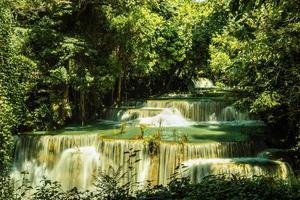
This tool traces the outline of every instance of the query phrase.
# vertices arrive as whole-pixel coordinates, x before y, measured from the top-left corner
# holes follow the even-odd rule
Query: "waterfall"
[[[97,168],[99,164],[99,155],[97,149],[97,145],[98,135],[86,135],[70,136],[64,135],[66,136],[20,136],[17,142],[15,155],[13,177],[16,179],[22,179],[22,172],[26,171],[28,174],[28,178],[31,182],[33,186],[37,186],[43,178],[44,176],[52,180],[59,181],[65,189],[69,189],[75,186],[81,189],[88,189],[93,181],[93,176],[97,172]]]
[[[124,112],[121,117],[120,120],[123,121],[133,120],[139,118],[146,118],[155,116],[161,113],[161,112],[165,110],[161,108],[139,108],[141,109],[136,108],[134,109],[129,109]]]
[[[227,102],[208,99],[197,99],[195,100],[148,100],[146,106],[156,108],[175,108],[179,110],[185,118],[195,121],[201,122],[202,121],[235,121],[250,120],[247,114],[236,110],[234,107],[230,106]]]
[[[192,180],[197,180],[201,177],[209,173],[231,173],[235,170],[244,175],[262,175],[270,173],[282,178],[288,177],[289,172],[283,164],[270,165],[269,169],[263,166],[247,164],[256,159],[243,160],[244,164],[241,166],[235,163],[240,160],[232,160],[231,157],[250,157],[256,154],[255,147],[253,142],[236,142],[197,144],[181,144],[160,142],[158,148],[157,154],[152,154],[153,150],[149,143],[139,140],[121,140],[103,139],[96,135],[67,135],[63,136],[20,136],[17,144],[14,171],[13,173],[16,178],[21,178],[21,171],[27,171],[33,186],[37,186],[44,176],[52,180],[60,181],[64,189],[69,189],[75,186],[83,190],[92,188],[92,184],[95,179],[96,174],[100,172],[106,174],[117,173],[124,176],[119,183],[123,185],[129,182],[135,183],[139,183],[138,188],[142,188],[148,181],[152,181],[152,184],[167,184],[179,165],[183,164],[187,164]],[[279,171],[285,168],[287,176],[283,176],[283,171],[280,175]],[[129,170],[129,158],[131,158],[132,171]],[[217,166],[227,166],[228,171],[222,171],[223,168]]]
[[[206,78],[202,78],[204,77],[197,79],[198,80],[193,80],[192,82],[195,89],[208,88],[215,88],[215,87],[212,81]]]
[[[91,189],[96,177],[98,173],[98,170],[100,154],[96,150],[94,147],[81,147],[77,148],[72,148],[64,150],[61,155],[57,163],[51,171],[51,174],[49,174],[49,177],[61,183],[64,189],[69,189],[75,186],[76,187],[82,190]]]
[[[18,141],[16,149],[16,153],[13,176],[17,179],[22,179],[22,171],[27,171],[30,180],[33,186],[38,185],[44,176],[52,180],[59,181],[62,185],[64,189],[69,189],[75,186],[83,190],[91,188],[99,169],[105,174],[113,173],[117,172],[121,175],[126,174],[120,181],[121,185],[129,182],[138,182],[143,186],[149,178],[150,158],[148,146],[139,141],[111,140],[103,140],[96,135],[71,135],[69,136],[21,136]],[[128,169],[129,164],[128,159],[132,156],[133,171],[130,173]],[[134,156],[127,154],[133,150]],[[141,160],[138,162],[134,161]]]
[[[169,181],[169,180],[175,172],[175,169],[183,163],[184,161],[197,158],[226,158],[243,156],[250,156],[254,155],[254,144],[250,142],[229,142],[227,143],[220,143],[198,144],[173,144],[171,145],[167,143],[163,143],[160,145],[159,158],[159,179],[158,183],[166,185]]]
[[[241,175],[247,177],[259,176],[272,177],[279,178],[291,182],[292,173],[290,168],[286,163],[279,161],[274,161],[255,157],[253,158],[242,158],[222,159],[218,158],[212,159],[199,159],[189,160],[182,163],[182,165],[186,167],[182,169],[182,175],[190,177],[192,182],[196,183],[200,182],[202,178],[208,175],[213,174],[233,174],[237,176]]]
[[[218,100],[208,99],[202,98],[204,99],[186,99],[168,100],[164,99],[152,100],[147,100],[143,107],[137,107],[133,108],[131,107],[127,107],[111,109],[106,113],[106,119],[117,121],[125,121],[134,120],[140,118],[148,118],[155,117],[166,112],[166,110],[175,110],[181,114],[183,118],[191,120],[197,122],[222,122],[243,121],[250,120],[248,114],[237,110],[227,102]]]
[[[150,158],[149,149],[148,145],[144,145],[143,142],[132,140],[133,141],[119,140],[103,140],[100,144],[99,149],[101,157],[101,165],[99,166],[103,173],[107,174],[110,173],[114,173],[118,171],[119,175],[124,175],[122,179],[120,179],[119,184],[123,185],[129,182],[133,183],[137,183],[143,186],[149,178],[147,173],[150,166]],[[133,168],[129,170],[130,161]]]
[[[191,124],[188,120],[185,119],[177,109],[168,108],[164,108],[162,112],[152,117],[143,117],[139,118],[139,124],[143,124],[152,127],[185,127]]]
[[[118,182],[120,186],[130,183],[130,190],[143,189],[149,182],[153,185],[161,184],[166,185],[179,171],[182,176],[190,176],[192,182],[199,182],[201,178],[209,174],[232,173],[250,177],[255,175],[274,176],[289,181],[293,173],[287,164],[279,161],[256,157],[259,149],[256,141],[240,141],[235,139],[231,142],[226,138],[221,142],[217,139],[222,136],[226,137],[228,132],[221,130],[212,131],[212,127],[217,127],[221,129],[223,125],[231,125],[222,123],[237,122],[240,126],[242,121],[249,120],[247,113],[240,112],[227,102],[213,99],[200,98],[196,99],[168,99],[148,100],[144,102],[133,102],[124,104],[125,107],[107,110],[107,118],[114,121],[107,121],[112,124],[112,129],[106,128],[106,132],[113,131],[121,123],[132,125],[144,125],[155,131],[155,127],[178,127],[182,133],[190,134],[198,138],[193,141],[168,142],[164,141],[164,137],[153,142],[150,136],[145,133],[145,139],[126,140],[110,138],[104,134],[103,138],[99,133],[91,134],[41,135],[22,135],[18,137],[15,150],[13,177],[18,180],[22,179],[24,170],[28,173],[27,177],[32,186],[38,186],[43,177],[60,182],[65,190],[76,187],[82,190],[93,190],[93,184],[97,175],[108,174],[119,178]],[[204,124],[205,129],[200,122],[210,123],[208,125]],[[193,133],[189,133],[189,128],[193,129]],[[217,126],[210,124],[217,122]],[[228,129],[234,131],[238,129]],[[127,130],[122,136],[127,134]],[[185,170],[181,167],[185,165]]]

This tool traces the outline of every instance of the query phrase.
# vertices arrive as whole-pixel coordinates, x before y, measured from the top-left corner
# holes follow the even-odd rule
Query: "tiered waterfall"
[[[255,141],[240,141],[222,142],[218,141],[208,142],[175,142],[155,141],[155,146],[152,141],[141,139],[114,139],[102,136],[99,129],[99,134],[55,135],[22,135],[17,139],[13,174],[16,178],[20,178],[23,171],[27,171],[29,179],[33,185],[38,185],[44,176],[61,183],[64,189],[69,189],[75,186],[83,190],[93,188],[93,183],[99,174],[106,174],[119,173],[119,175],[127,174],[120,180],[120,184],[130,183],[138,183],[138,188],[142,188],[150,181],[152,185],[159,184],[167,184],[176,171],[182,176],[190,176],[192,182],[200,182],[201,178],[209,174],[232,173],[250,177],[256,175],[274,176],[289,181],[292,173],[288,165],[280,161],[256,157],[259,148]],[[151,127],[188,127],[196,124],[211,123],[223,124],[230,123],[242,124],[250,119],[247,113],[239,112],[232,106],[224,101],[201,98],[197,99],[168,99],[149,100],[143,103],[128,103],[127,107],[109,110],[107,119],[115,120],[115,123],[126,121],[128,126],[138,126],[142,124]]]

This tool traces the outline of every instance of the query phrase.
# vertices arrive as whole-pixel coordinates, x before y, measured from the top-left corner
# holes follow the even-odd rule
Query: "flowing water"
[[[75,186],[82,190],[93,189],[93,183],[97,174],[113,174],[122,177],[119,181],[121,185],[128,183],[138,183],[138,186],[132,186],[132,189],[143,188],[150,181],[152,185],[159,184],[166,185],[177,170],[181,171],[181,176],[190,176],[192,182],[199,182],[201,178],[209,174],[232,173],[247,176],[260,175],[277,177],[289,181],[292,173],[288,165],[280,161],[274,161],[264,158],[256,157],[259,149],[256,142],[247,140],[241,141],[222,141],[198,142],[191,143],[187,142],[168,142],[138,139],[134,140],[105,138],[98,134],[71,134],[69,135],[21,135],[18,139],[16,144],[14,168],[12,175],[17,179],[21,179],[23,171],[27,171],[29,179],[33,186],[38,185],[44,176],[52,180],[60,181],[64,189],[69,189]],[[114,109],[110,111],[109,119],[113,119],[118,123],[125,121],[133,121],[132,126],[145,125],[153,127],[190,127],[201,122],[217,122],[221,124],[225,122],[240,123],[251,120],[246,113],[239,112],[231,105],[225,102],[206,99],[183,100],[179,99],[169,100],[149,100],[142,104],[138,103],[135,107]],[[200,130],[199,137],[203,134]],[[184,169],[179,167],[185,165]]]
[[[138,108],[125,107],[125,108],[112,109],[108,111],[108,118],[114,120],[120,121],[124,121],[133,120],[139,118],[147,118],[156,116],[162,112],[166,112],[166,109],[172,110],[177,113],[181,113],[179,114],[186,119],[198,122],[218,122],[241,121],[250,120],[250,119],[247,113],[238,111],[226,101],[216,101],[209,99],[186,99],[168,100],[162,99],[160,100],[148,100],[144,103],[142,107]]]
[[[122,175],[128,171],[128,162],[130,150],[138,150],[132,161],[141,160],[134,164],[134,172],[131,173],[137,176],[127,175],[119,183],[124,184],[129,181],[138,182],[142,185],[147,183],[147,180],[153,181],[153,184],[166,184],[175,171],[175,168],[184,161],[197,158],[226,158],[244,156],[251,156],[255,154],[254,142],[234,142],[222,143],[192,144],[188,143],[184,144],[168,143],[161,142],[158,148],[156,154],[152,153],[151,145],[141,140],[121,140],[103,139],[95,135],[73,135],[68,136],[21,136],[18,141],[17,146],[17,153],[15,159],[15,170],[19,172],[28,171],[29,177],[35,186],[42,180],[43,176],[59,181],[65,189],[69,189],[74,186],[83,189],[91,189],[93,181],[99,170],[104,173],[118,172]],[[20,176],[21,174],[14,173],[15,176]]]
[[[186,168],[182,169],[183,171],[183,175],[186,176],[191,177],[191,181],[194,183],[201,181],[201,178],[206,176],[210,174],[230,174],[241,175],[247,177],[252,177],[253,175],[262,176],[260,175],[280,178],[289,182],[293,181],[292,173],[290,168],[288,164],[278,161],[274,161],[262,158],[253,157],[253,158],[250,157],[246,158],[227,158],[223,159],[219,158],[213,159],[194,159],[183,162],[183,164]]]

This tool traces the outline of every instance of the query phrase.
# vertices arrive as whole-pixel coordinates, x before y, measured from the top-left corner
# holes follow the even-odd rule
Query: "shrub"
[[[106,174],[100,174],[95,183],[95,190],[91,191],[79,191],[76,187],[64,192],[59,183],[44,179],[38,187],[34,188],[35,192],[29,191],[30,187],[25,184],[20,187],[14,187],[9,176],[0,176],[0,199],[17,200],[27,199],[44,200],[120,200],[183,200],[219,200],[217,199],[227,200],[296,200],[300,199],[300,189],[299,185],[291,186],[282,181],[267,177],[257,176],[251,178],[223,175],[213,175],[205,177],[199,184],[191,184],[188,178],[174,178],[167,186],[157,185],[153,187],[148,186],[146,189],[133,192],[130,188],[131,183],[119,186],[118,179],[112,177],[117,174],[104,175]]]

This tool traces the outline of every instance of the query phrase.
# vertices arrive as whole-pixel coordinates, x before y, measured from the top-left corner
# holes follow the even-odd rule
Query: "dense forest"
[[[100,117],[104,108],[119,105],[124,101],[131,98],[141,98],[168,93],[187,92],[192,81],[200,77],[210,78],[218,87],[227,87],[235,90],[240,99],[235,103],[241,109],[246,109],[263,121],[268,128],[265,134],[270,144],[275,147],[289,149],[289,155],[295,166],[299,165],[300,143],[300,7],[299,1],[279,0],[211,0],[203,1],[181,0],[28,0],[0,0],[0,169],[10,165],[13,148],[13,136],[21,132],[37,130],[53,130],[58,129],[71,122],[77,122],[83,125]]]

